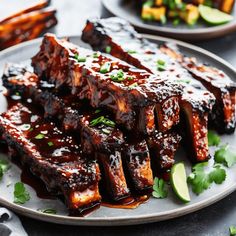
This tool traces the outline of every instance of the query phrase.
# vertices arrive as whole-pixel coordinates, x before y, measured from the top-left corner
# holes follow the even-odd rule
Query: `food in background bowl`
[[[207,24],[217,25],[224,24],[229,22],[234,18],[230,14],[233,8],[235,0],[224,0],[220,1],[202,0],[195,0],[191,1],[187,0],[184,1],[180,0],[147,0],[142,2],[142,9],[141,16],[143,20],[148,21],[158,21],[164,24],[170,19],[174,25],[178,25],[182,20],[189,25],[193,25],[197,23],[200,19],[204,20]]]

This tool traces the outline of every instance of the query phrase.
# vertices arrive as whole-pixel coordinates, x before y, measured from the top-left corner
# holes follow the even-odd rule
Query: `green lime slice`
[[[171,184],[176,194],[180,199],[181,200],[186,203],[191,201],[190,200],[189,189],[188,189],[186,173],[184,164],[182,163],[178,163],[174,165],[171,170]]]
[[[217,9],[213,8],[203,5],[199,5],[199,12],[202,18],[207,22],[211,24],[217,25],[224,24],[232,20],[233,18],[234,17],[221,11]]]

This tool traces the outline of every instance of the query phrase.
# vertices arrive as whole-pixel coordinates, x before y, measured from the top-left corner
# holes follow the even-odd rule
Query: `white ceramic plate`
[[[14,183],[20,181],[21,170],[16,165],[12,164],[11,168],[4,176],[0,184],[0,204],[20,214],[40,220],[62,224],[75,225],[124,225],[139,224],[164,220],[173,218],[193,212],[208,206],[220,200],[228,195],[236,189],[236,167],[227,170],[228,175],[226,180],[223,185],[214,186],[199,196],[191,193],[192,202],[184,204],[177,199],[170,189],[168,199],[155,199],[151,198],[147,203],[141,205],[136,209],[117,209],[105,207],[101,207],[84,218],[78,217],[70,217],[63,203],[59,200],[38,199],[34,189],[27,185],[26,186],[30,193],[32,199],[23,205],[18,205],[13,203],[13,199]],[[13,62],[27,64],[31,63],[29,59],[39,50],[41,39],[36,39],[5,50],[0,53],[0,77],[4,66],[5,62]],[[195,56],[200,60],[206,62],[223,70],[232,78],[236,78],[236,71],[229,64],[218,57],[200,48],[184,43],[176,41],[183,53],[190,56]],[[236,135],[226,135],[222,137],[222,142],[235,146],[236,144]],[[184,152],[178,151],[176,160],[182,160],[186,163],[188,175],[190,173],[191,167],[185,156]],[[157,43],[169,41],[174,41],[165,38],[145,35],[145,37]],[[57,215],[51,215],[42,213],[36,210],[46,208],[53,208],[57,210]],[[74,37],[69,37],[71,41],[82,46],[86,45],[80,41],[79,35]],[[0,102],[0,113],[6,109],[6,103],[2,95]],[[8,158],[1,154],[0,158]]]

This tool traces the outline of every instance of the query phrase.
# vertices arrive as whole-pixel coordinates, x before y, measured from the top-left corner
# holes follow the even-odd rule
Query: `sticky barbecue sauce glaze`
[[[12,162],[16,165],[22,170],[21,175],[21,182],[22,182],[30,186],[35,190],[37,197],[44,199],[55,199],[59,198],[60,200],[64,201],[63,197],[54,195],[48,191],[45,185],[42,180],[37,177],[30,172],[29,168],[24,166],[18,161],[17,154],[14,150],[7,148],[3,141],[1,144],[1,151],[11,156]],[[116,202],[104,197],[102,200],[101,205],[106,207],[115,208],[129,209],[133,209],[137,208],[141,204],[147,202],[151,194],[147,194],[142,196],[134,196],[125,198],[120,200]],[[76,212],[77,213],[69,212],[69,216],[74,216],[83,217],[89,214],[98,209],[100,204],[95,204],[89,208],[84,209],[80,213]],[[7,98],[7,108],[9,109],[18,103],[21,99],[18,93]],[[6,94],[0,93],[0,101],[4,101]],[[102,195],[106,196],[106,193],[102,193]],[[30,103],[32,101],[27,101]],[[36,134],[34,130],[34,135]]]

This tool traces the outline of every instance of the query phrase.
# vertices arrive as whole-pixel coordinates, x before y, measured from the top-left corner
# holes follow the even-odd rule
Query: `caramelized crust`
[[[179,146],[181,139],[180,135],[174,132],[161,133],[156,131],[154,135],[148,138],[147,142],[150,150],[151,154],[157,158],[153,158],[153,169],[156,170],[157,175],[161,176],[162,172],[164,172],[170,170],[173,165],[175,161],[174,156]]]
[[[37,75],[55,83],[57,88],[65,85],[70,87],[72,93],[79,97],[77,99],[88,99],[93,107],[103,107],[109,110],[115,115],[115,119],[117,123],[122,125],[129,130],[133,130],[142,134],[148,134],[156,129],[153,123],[155,115],[151,112],[156,110],[157,123],[156,128],[162,131],[170,129],[172,124],[178,122],[178,108],[170,112],[176,122],[170,122],[166,115],[165,106],[155,109],[155,107],[165,102],[172,97],[178,97],[181,92],[182,86],[173,82],[168,82],[160,76],[155,76],[145,71],[136,69],[114,58],[100,54],[95,57],[93,52],[78,47],[63,40],[58,40],[53,34],[46,34],[38,54],[32,58],[32,64]],[[86,58],[86,62],[78,62],[75,55],[79,55],[80,58]],[[118,72],[122,72],[122,78],[119,82],[116,77]],[[103,71],[105,64],[108,68],[107,71]],[[174,105],[177,107],[178,103]],[[145,117],[145,119],[139,119]],[[168,109],[171,110],[170,106]]]
[[[123,134],[118,128],[101,125],[92,127],[89,125],[92,120],[102,115],[109,117],[109,115],[101,110],[96,110],[90,107],[88,104],[80,102],[73,102],[73,95],[62,95],[55,91],[53,84],[49,84],[44,81],[39,82],[39,78],[35,74],[28,71],[22,66],[14,64],[8,64],[5,68],[3,79],[4,86],[7,88],[10,94],[14,94],[16,91],[23,95],[24,99],[33,98],[33,102],[43,107],[45,112],[45,116],[49,118],[53,118],[57,117],[61,121],[64,128],[67,132],[73,132],[75,135],[80,136],[81,146],[84,153],[94,156],[99,162],[107,188],[113,200],[119,200],[129,195],[129,190],[127,186],[125,177],[122,165],[130,165],[131,160],[126,159],[122,161],[122,156],[121,154],[124,141]],[[134,173],[130,175],[133,183],[139,182],[139,185],[135,185],[135,190],[141,193],[152,187],[153,181],[149,152],[145,140],[141,141],[136,141],[135,144],[130,144],[126,141],[125,149],[132,149],[133,146],[139,153],[135,160],[143,164],[136,167],[135,175]],[[145,155],[145,162],[141,161]],[[147,169],[145,174],[143,169]]]
[[[94,160],[87,157],[81,156],[81,151],[79,147],[71,136],[64,135],[60,129],[57,128],[53,122],[47,122],[42,120],[39,113],[35,112],[31,107],[24,106],[21,104],[17,104],[0,116],[0,130],[7,144],[21,154],[21,162],[29,167],[31,172],[43,180],[48,189],[58,194],[62,194],[65,198],[68,207],[70,211],[80,213],[85,209],[89,208],[99,203],[101,199],[98,187],[98,182],[100,178],[99,170],[98,166]]]
[[[236,116],[235,105],[236,101],[235,98],[236,88],[236,84],[222,71],[216,68],[201,63],[196,60],[196,58],[190,58],[182,55],[177,47],[173,45],[168,44],[162,46],[161,49],[163,52],[179,61],[183,67],[191,73],[193,77],[204,85],[216,98],[216,102],[211,113],[210,119],[212,123],[212,125],[216,128],[218,132],[223,133],[233,133],[235,129],[236,121]]]
[[[156,45],[144,39],[125,21],[118,18],[111,18],[107,19],[97,19],[87,21],[87,24],[83,31],[82,38],[85,42],[87,42],[96,50],[105,51],[108,46],[111,48],[110,54],[133,65],[154,74],[165,78],[169,81],[173,81],[177,82],[183,86],[183,93],[180,100],[180,107],[182,112],[185,116],[186,123],[190,125],[191,129],[184,129],[188,132],[185,138],[189,142],[186,145],[190,151],[188,155],[193,161],[203,161],[208,159],[209,155],[207,141],[207,132],[201,132],[201,129],[207,130],[207,116],[213,105],[215,100],[214,96],[203,87],[202,84],[195,80],[188,71],[181,66],[177,61],[166,55],[159,50]],[[161,105],[166,112],[170,107],[174,110],[179,110],[179,107],[175,107],[175,98],[171,98]],[[168,113],[161,119],[164,120],[168,116],[168,122],[173,125],[176,122],[175,117]],[[200,127],[197,122],[199,121],[205,127]],[[196,133],[201,133],[201,138],[199,135],[195,136]],[[203,138],[207,142],[205,143],[201,142]],[[163,68],[159,69],[162,63]],[[198,146],[202,144],[200,148]]]

